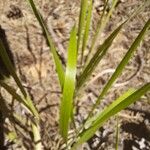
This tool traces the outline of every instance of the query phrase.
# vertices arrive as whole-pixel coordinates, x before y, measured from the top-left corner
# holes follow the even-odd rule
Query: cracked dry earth
[[[28,91],[39,111],[41,118],[41,131],[43,147],[44,150],[59,150],[63,149],[63,144],[58,129],[59,110],[60,98],[60,90],[54,64],[51,53],[49,53],[49,49],[43,37],[41,29],[29,6],[25,0],[1,0],[0,5],[0,25],[5,31],[15,60],[16,70],[24,85]],[[84,94],[80,99],[77,104],[76,124],[79,125],[86,117],[97,97],[99,92],[115,69],[118,64],[135,38],[150,15],[150,8],[147,7],[146,9],[126,25],[114,42],[108,53],[98,66],[84,90]],[[150,93],[148,93],[137,102],[118,114],[120,130],[119,141],[119,150],[150,150]],[[69,35],[71,28],[78,20],[80,1],[76,0],[71,1],[67,0],[35,0],[36,3],[39,7],[51,34],[59,50],[59,53],[64,63],[66,59],[66,52]],[[142,45],[138,49],[136,53],[117,82],[110,91],[96,111],[100,111],[118,97],[122,93],[130,87],[139,87],[145,83],[150,82],[150,36],[147,35]],[[81,147],[80,150],[111,150],[115,149],[115,138],[116,118],[114,117],[96,132],[94,136]],[[120,0],[112,17],[107,27],[96,44],[99,45],[120,22],[131,14],[134,9],[141,5],[144,0]],[[9,140],[6,140],[7,149],[13,150],[32,149],[31,140],[21,129],[22,132],[18,132],[19,142],[15,144]],[[94,32],[103,7],[103,0],[94,0],[93,21],[92,20],[91,36]],[[24,110],[15,102],[13,105],[13,109],[18,113],[24,114]],[[9,121],[6,119],[6,125],[10,131],[14,129]],[[3,92],[7,99],[8,103],[11,105],[12,101],[9,95],[5,92]],[[11,79],[10,83],[15,86]]]

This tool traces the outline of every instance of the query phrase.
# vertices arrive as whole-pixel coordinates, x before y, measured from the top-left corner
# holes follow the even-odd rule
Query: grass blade
[[[91,127],[90,127],[82,132],[80,136],[78,141],[75,144],[72,149],[73,150],[77,149],[78,146],[86,141],[93,136],[98,129],[112,116],[113,116],[136,101],[147,92],[150,90],[150,83],[148,83],[142,87],[134,92],[133,91],[135,90],[130,90],[128,91],[116,100],[110,105],[105,109],[104,110],[103,112],[99,114],[96,120],[92,123]]]
[[[82,47],[81,60],[81,65],[82,67],[84,53],[87,43],[89,35],[90,26],[92,14],[92,10],[93,4],[92,0],[90,0],[87,11],[86,23],[85,27],[85,31],[83,37],[83,42],[81,43],[83,43]]]
[[[103,30],[106,26],[109,20],[110,16],[111,16],[116,5],[118,1],[119,0],[113,0],[112,5],[112,6],[109,11],[107,15],[105,15],[106,8],[108,4],[108,0],[106,0],[103,12],[101,18],[98,23],[96,31],[94,37],[93,36],[91,47],[89,51],[89,54],[86,59],[86,64],[87,64],[91,56],[92,55],[90,55],[94,48],[97,41],[98,37],[102,32]]]
[[[115,0],[112,2],[112,6],[110,10],[107,15],[107,16],[104,15],[106,10],[106,6],[108,5],[108,0],[106,0],[105,5],[101,18],[98,23],[97,29],[93,38],[90,50],[89,49],[89,54],[92,52],[95,46],[98,36],[100,35],[107,24],[107,23],[109,20],[109,19],[111,16],[116,5],[118,1],[119,0]],[[127,20],[126,23],[128,22],[133,18],[139,14],[144,8],[149,6],[150,5],[150,1],[148,0],[145,1],[145,2],[132,13],[131,14]],[[85,61],[86,63],[86,65],[89,61],[91,57],[92,56],[88,55]]]
[[[91,116],[94,110],[97,106],[98,105],[99,105],[101,100],[111,87],[112,85],[120,75],[125,67],[128,63],[130,59],[133,55],[137,48],[139,46],[145,35],[150,26],[150,18],[146,23],[145,25],[135,40],[122,60],[111,77],[103,89],[96,102],[92,109],[91,113],[88,115]]]
[[[39,119],[39,116],[37,111],[32,101],[29,97],[22,84],[15,71],[15,69],[11,62],[11,61],[3,44],[0,38],[0,58],[2,58],[2,60],[4,63],[7,69],[10,73],[13,78],[18,86],[21,92],[24,97],[24,102],[23,104],[29,109],[30,109],[34,116],[38,118],[36,119]],[[10,91],[12,90],[13,92],[12,88],[3,82],[1,80],[1,86],[3,83],[3,87],[5,84],[5,88],[8,92],[8,90]],[[12,92],[10,93],[9,91],[10,94],[14,96],[13,94],[15,94]],[[13,91],[15,92],[15,90]],[[28,104],[28,108],[27,106]]]
[[[44,21],[41,15],[37,9],[35,5],[33,0],[28,0],[29,3],[34,13],[34,14],[36,17],[43,31],[45,37],[47,41],[48,45],[50,48],[53,55],[54,61],[55,61],[56,69],[58,76],[61,88],[63,87],[64,81],[64,71],[62,63],[59,57],[55,46],[51,37],[45,24],[44,25]]]
[[[29,102],[23,98],[18,94],[17,94],[15,89],[5,83],[6,82],[0,81],[0,86],[4,88],[8,93],[12,95],[14,99],[15,99],[22,104],[23,104],[23,106],[27,109],[29,113],[34,114],[35,117],[39,118],[38,113],[33,104],[34,103],[29,104],[31,103],[27,103]]]
[[[81,87],[82,86],[83,86],[85,82],[94,70],[100,61],[106,53],[110,47],[114,39],[115,39],[119,32],[122,28],[125,22],[121,24],[117,29],[113,31],[111,35],[104,41],[104,43],[100,46],[99,47],[97,51],[92,58],[86,67],[83,71],[83,73],[79,76],[77,84],[77,89],[78,91]]]
[[[24,91],[24,87],[23,87],[21,82],[15,72],[15,69],[11,62],[4,46],[0,38],[0,58],[2,58],[2,60],[4,63],[7,69],[10,73],[14,79],[23,95],[25,96],[23,97],[27,97],[27,94],[25,90]]]
[[[68,133],[69,123],[73,107],[73,99],[75,87],[76,74],[77,56],[77,48],[76,31],[76,27],[74,27],[71,32],[70,37],[70,39],[68,51],[68,56],[66,72],[65,76],[65,80],[63,90],[63,95],[60,108],[60,130],[61,134],[67,143],[67,137]]]
[[[86,16],[88,3],[88,0],[81,0],[81,4],[80,15],[79,20],[78,31],[78,35],[77,48],[78,52],[80,47],[80,46],[82,39],[84,29],[85,25],[86,18],[85,20]]]

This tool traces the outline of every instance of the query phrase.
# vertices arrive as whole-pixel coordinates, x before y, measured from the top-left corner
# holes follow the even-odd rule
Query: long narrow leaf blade
[[[91,21],[92,11],[93,4],[92,0],[90,0],[90,2],[88,6],[87,13],[88,13],[86,19],[85,32],[84,33],[83,40],[82,44],[83,42],[82,49],[81,60],[81,64],[82,66],[84,53],[86,47],[89,35],[90,25]]]
[[[60,83],[61,88],[63,87],[64,81],[64,71],[62,63],[58,55],[56,48],[50,35],[47,28],[44,23],[44,21],[41,15],[37,9],[35,5],[33,0],[28,0],[29,3],[34,13],[34,14],[36,17],[43,31],[45,37],[47,41],[53,55],[54,60],[55,62],[56,68],[58,75],[58,76]]]
[[[112,44],[113,40],[115,39],[119,32],[122,28],[125,22],[123,23],[114,31],[112,33],[104,42],[98,49],[97,51],[92,58],[86,67],[83,72],[79,77],[77,84],[77,89],[78,89],[82,88],[80,87],[83,86],[85,82],[94,70],[103,57],[106,53]]]
[[[0,58],[2,58],[2,60],[4,63],[7,69],[10,73],[16,82],[21,91],[25,98],[26,96],[27,98],[27,94],[23,87],[21,82],[15,72],[15,69],[11,62],[4,46],[0,38]]]
[[[5,83],[6,82],[0,81],[0,86],[4,88],[7,92],[13,96],[13,98],[14,98],[19,102],[23,104],[27,109],[29,112],[32,112],[29,107],[27,103],[21,96],[17,94],[15,89]]]
[[[79,20],[78,31],[78,35],[77,48],[78,52],[79,50],[82,39],[84,28],[85,24],[86,12],[87,12],[88,0],[81,0],[81,4],[80,15]]]
[[[94,104],[93,110],[95,109],[98,104],[99,106],[99,104],[101,100],[111,87],[112,85],[121,74],[123,70],[128,63],[130,59],[133,55],[135,51],[136,51],[138,46],[139,46],[141,42],[144,38],[144,37],[147,32],[147,31],[150,27],[150,18],[146,23],[141,31],[133,43],[124,57],[120,63],[111,77],[108,82],[103,89],[97,100],[95,106]]]
[[[98,37],[101,33],[107,24],[107,23],[109,20],[110,16],[111,16],[116,5],[118,1],[119,0],[113,0],[111,9],[110,10],[106,17],[103,15],[102,16],[98,23],[98,26],[92,41],[91,47],[89,52],[90,54],[92,50],[93,51],[95,45]],[[139,14],[144,8],[149,6],[150,5],[150,1],[148,0],[146,0],[144,3],[133,12],[131,14],[127,20],[126,23],[128,22],[133,18]],[[89,54],[88,57],[86,59],[86,64],[88,63],[91,57]],[[107,5],[109,0],[106,0],[106,4],[104,5]],[[103,12],[104,13],[105,11],[105,7]]]
[[[66,69],[65,79],[63,91],[63,95],[60,108],[60,131],[62,136],[64,137],[65,141],[67,141],[67,137],[68,133],[69,123],[73,107],[73,99],[75,87],[76,75],[77,57],[77,48],[76,31],[76,27],[74,27],[71,32],[69,45],[68,52],[67,68]]]
[[[87,129],[82,132],[80,137],[76,144],[73,146],[72,150],[76,149],[79,145],[83,143],[93,136],[98,129],[112,116],[113,116],[122,110],[127,107],[131,104],[140,99],[140,97],[144,95],[144,94],[150,90],[150,83],[148,83],[142,87],[134,92],[131,90],[127,92],[120,97],[116,100],[110,105],[101,113],[100,113],[95,121],[90,128]]]
[[[109,20],[110,16],[111,16],[116,5],[118,1],[119,0],[114,0],[112,1],[112,5],[107,15],[105,17],[105,14],[106,8],[108,4],[108,0],[107,0],[105,4],[104,11],[103,9],[103,14],[100,20],[99,20],[95,34],[92,40],[91,49],[90,47],[89,55],[87,57],[86,62],[88,62],[91,56],[92,55],[90,55],[94,48],[96,43],[99,36],[102,32],[103,30],[106,26]]]
[[[23,94],[25,100],[24,100],[26,104],[27,104],[29,109],[33,111],[31,112],[38,118],[39,118],[38,113],[32,101],[29,97],[22,84],[19,78],[15,72],[15,70],[9,58],[5,48],[0,38],[0,56],[2,59],[7,69],[10,73],[17,84],[19,88],[22,93],[22,96]],[[6,89],[8,92],[8,89],[12,88],[10,87]],[[12,93],[9,94],[13,95],[13,91]],[[4,83],[3,82],[0,83],[2,84],[3,83],[4,86]],[[26,106],[25,103],[24,105]]]

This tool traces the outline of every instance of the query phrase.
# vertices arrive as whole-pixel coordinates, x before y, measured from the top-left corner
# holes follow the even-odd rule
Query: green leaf
[[[60,131],[62,136],[64,137],[65,141],[67,141],[67,137],[68,133],[69,123],[71,115],[71,114],[73,107],[73,99],[75,87],[76,75],[77,57],[77,48],[76,31],[76,27],[74,27],[71,32],[69,45],[68,52],[67,68],[66,69],[65,80],[63,90],[63,95],[60,108]]]
[[[17,97],[15,97],[18,101],[19,99],[21,103],[22,102],[24,106],[28,108],[34,115],[38,120],[39,118],[39,116],[37,111],[32,101],[29,97],[24,88],[20,80],[15,72],[15,69],[12,64],[9,58],[5,48],[0,38],[0,56],[2,59],[7,69],[10,73],[17,84],[19,88],[23,95],[24,99],[22,101],[21,97],[19,98],[16,94],[15,96]],[[0,82],[1,86],[3,86],[13,97],[16,92],[14,91],[16,90],[11,89],[13,88],[9,86],[8,85],[1,81]]]
[[[0,38],[0,58],[2,58],[2,60],[4,63],[7,69],[10,73],[14,79],[23,95],[25,96],[23,97],[27,97],[27,95],[26,91],[25,91],[23,86],[21,82],[15,72],[15,69],[11,62],[4,46]]]
[[[99,34],[100,36],[102,32],[106,26],[109,20],[110,16],[111,16],[116,5],[118,1],[119,0],[113,0],[112,5],[108,13],[105,15],[107,6],[108,4],[108,0],[106,0],[105,3],[101,18],[100,19],[97,26],[96,31],[92,40],[92,42],[89,52],[89,54],[86,59],[86,64],[88,63],[91,57],[91,55],[90,55],[94,48],[96,43],[99,36]]]
[[[81,43],[83,43],[82,47],[81,62],[81,66],[83,62],[83,60],[84,52],[87,45],[87,43],[89,35],[90,25],[91,21],[92,11],[93,4],[92,0],[90,0],[90,2],[88,6],[87,13],[86,21],[85,30],[83,38],[83,42]]]
[[[88,63],[91,58],[91,52],[92,52],[94,48],[98,38],[101,34],[103,30],[106,26],[109,20],[109,19],[111,16],[118,1],[119,0],[113,0],[111,9],[109,11],[106,16],[105,13],[108,3],[109,0],[106,0],[105,2],[104,9],[102,13],[101,19],[99,20],[96,30],[95,34],[92,40],[92,43],[89,51],[89,55],[87,57],[85,61],[86,61],[86,64],[88,64]],[[129,17],[126,22],[127,23],[133,18],[139,14],[144,8],[149,6],[150,5],[150,1],[149,0],[145,0],[145,2],[135,10],[133,10],[135,11],[130,14],[132,15],[129,15]]]
[[[102,45],[100,45],[96,52],[86,67],[83,71],[81,75],[79,76],[77,84],[77,89],[78,91],[81,87],[82,86],[83,86],[85,82],[92,73],[98,64],[106,53],[112,44],[113,40],[115,39],[119,32],[122,28],[125,22],[123,23],[118,27],[117,28],[117,29],[112,32],[110,36],[106,39]]]
[[[59,57],[55,46],[51,37],[45,24],[44,25],[44,21],[41,15],[37,9],[35,5],[33,0],[28,0],[31,7],[42,29],[45,37],[47,41],[53,55],[54,61],[55,61],[56,69],[58,76],[61,88],[63,87],[64,81],[64,71],[62,63]]]
[[[140,97],[150,90],[150,83],[148,83],[142,87],[134,92],[134,90],[130,90],[128,91],[116,100],[110,105],[105,109],[104,110],[103,112],[98,114],[96,119],[95,120],[89,128],[84,130],[80,135],[78,140],[74,145],[72,149],[73,150],[77,149],[77,147],[92,137],[99,128],[112,116],[113,116],[122,110],[127,107],[131,104],[140,99]]]
[[[15,99],[22,104],[23,104],[23,106],[27,109],[29,113],[34,114],[35,117],[39,118],[38,113],[32,102],[28,102],[30,101],[23,98],[18,94],[17,94],[15,89],[12,87],[6,84],[5,82],[1,81],[0,82],[0,86],[4,88],[8,93],[12,95],[14,99]]]
[[[85,24],[86,18],[85,20],[86,16],[88,3],[88,0],[81,0],[81,5],[80,9],[81,7],[80,12],[79,22],[78,29],[78,35],[77,48],[78,52],[79,51],[80,45],[81,43],[84,30]]]
[[[105,54],[106,53],[103,47],[103,45],[107,45],[108,38],[110,41],[111,39],[109,37],[113,36],[111,34],[105,41],[98,49],[92,58],[91,59],[89,55],[88,58],[87,58],[85,67],[82,73],[79,77],[79,79],[77,85],[77,89],[80,89],[93,71],[94,69],[95,68]],[[107,18],[106,21],[104,16],[103,18],[103,14],[101,20],[99,22],[99,26],[98,24],[97,30],[93,39],[91,48],[89,54],[91,51],[91,49],[93,49],[95,44],[96,38],[97,40],[98,34],[99,34],[103,31],[101,30],[104,29],[104,25],[107,24],[107,20],[108,21],[117,2],[118,1],[114,0],[113,3],[112,7],[106,17]],[[149,6],[150,5],[150,1],[148,0],[146,0],[140,7],[135,10],[125,22],[118,27],[119,28],[125,24],[133,18],[147,6]],[[108,2],[107,0],[105,6],[106,8],[106,6]],[[117,28],[116,30],[112,33],[113,35],[115,31],[116,33]],[[110,46],[108,46],[108,49],[111,45],[109,42]],[[95,61],[98,60],[98,59],[95,58],[99,58],[99,60],[99,61]],[[94,64],[93,62],[94,60],[96,63]],[[92,70],[90,71],[89,71],[91,67]],[[104,7],[104,12],[105,10],[105,9]],[[104,51],[103,52],[103,53],[100,52]],[[103,21],[104,18],[104,23]],[[90,62],[89,60],[90,58]],[[104,50],[101,50],[102,49]],[[93,66],[93,69],[92,68]]]
[[[136,51],[138,46],[139,46],[145,35],[150,26],[150,18],[146,23],[145,25],[135,40],[122,60],[111,77],[103,89],[96,102],[92,109],[91,113],[88,115],[91,115],[93,111],[97,106],[98,105],[99,105],[101,100],[105,95],[111,87],[112,85],[121,74],[123,70],[128,63],[130,59],[133,55],[135,51]]]

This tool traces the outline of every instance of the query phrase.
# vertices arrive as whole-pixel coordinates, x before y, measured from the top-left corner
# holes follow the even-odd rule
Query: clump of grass
[[[94,111],[104,98],[114,83],[121,74],[136,50],[144,38],[146,34],[150,27],[150,19],[146,22],[143,28],[133,42],[125,55],[117,67],[115,71],[106,84],[100,93],[88,116],[84,122],[80,127],[76,128],[74,117],[74,110],[77,108],[74,104],[77,97],[82,89],[85,85],[92,73],[108,51],[114,40],[127,22],[143,9],[147,5],[149,4],[149,1],[145,1],[145,3],[139,8],[126,20],[119,25],[105,40],[95,51],[94,56],[92,53],[99,35],[101,34],[109,21],[109,19],[113,12],[118,1],[117,0],[113,0],[111,7],[108,13],[106,13],[106,8],[108,4],[108,0],[106,0],[102,15],[98,23],[97,29],[95,33],[94,37],[90,37],[89,29],[92,18],[92,10],[93,4],[92,0],[81,0],[81,9],[79,19],[79,25],[74,25],[71,31],[70,35],[70,39],[68,47],[68,52],[66,68],[64,68],[60,59],[58,53],[57,49],[50,35],[42,17],[40,13],[36,7],[33,0],[28,0],[29,3],[43,31],[43,33],[46,39],[53,57],[57,72],[62,93],[60,109],[60,119],[59,123],[60,133],[66,144],[66,149],[76,150],[79,146],[85,142],[94,135],[97,130],[108,120],[122,110],[127,107],[131,104],[140,99],[140,97],[150,90],[150,83],[145,84],[141,88],[137,89],[130,89],[124,93],[118,98],[115,100],[100,113],[93,116]],[[34,138],[35,142],[39,140],[38,144],[35,144],[35,149],[43,149],[40,141],[39,118],[38,111],[37,111],[15,72],[13,67],[7,55],[4,47],[2,42],[0,42],[0,55],[7,68],[17,84],[22,94],[23,95],[18,95],[13,88],[2,81],[0,81],[0,85],[4,88],[30,112],[36,118],[34,122],[31,120]],[[72,140],[68,142],[68,133],[70,129],[70,126],[73,122],[76,136]],[[88,55],[84,61],[84,55],[88,42],[89,38],[92,42]],[[79,56],[81,60],[80,64],[82,67],[81,71],[77,69],[77,62]],[[77,72],[80,71],[78,78],[77,76]]]

